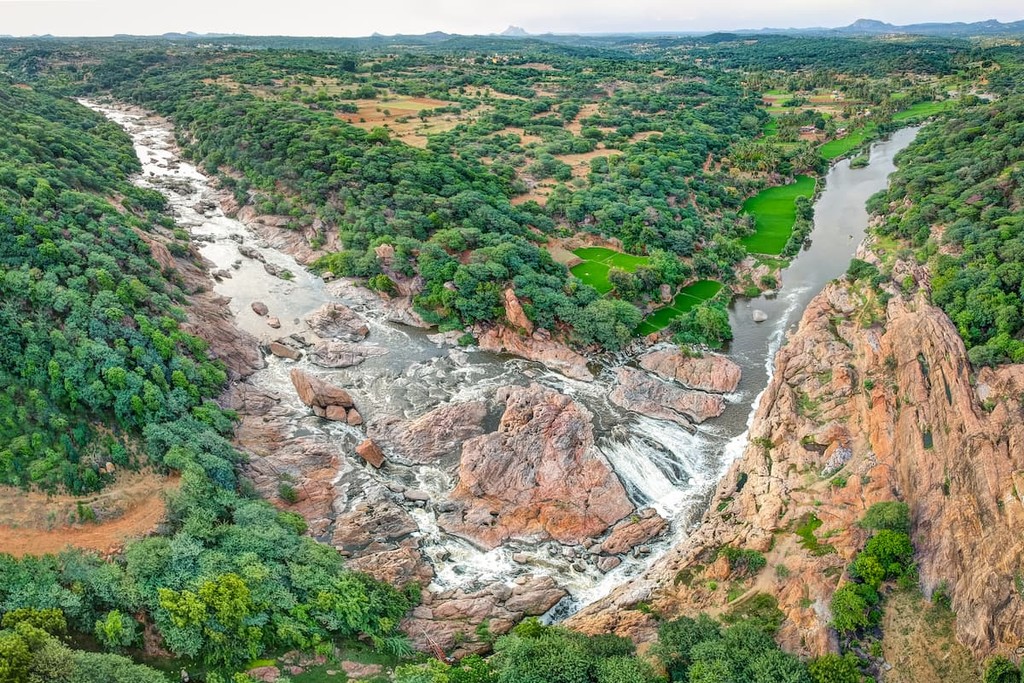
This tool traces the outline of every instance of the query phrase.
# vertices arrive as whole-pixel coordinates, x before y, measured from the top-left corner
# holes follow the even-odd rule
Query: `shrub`
[[[983,678],[983,683],[1018,683],[1022,680],[1021,673],[1014,663],[1005,657],[997,656],[991,659],[987,662]]]
[[[808,665],[808,671],[813,683],[859,683],[862,679],[859,669],[858,660],[854,655],[848,653],[843,656],[835,654],[828,654],[811,661]]]
[[[873,530],[881,530],[885,529],[898,532],[909,533],[910,529],[910,520],[909,509],[906,503],[893,501],[875,503],[869,508],[864,517],[859,523],[862,528]]]
[[[766,559],[762,553],[753,550],[742,548],[738,548],[731,546],[724,546],[718,550],[718,555],[726,557],[730,567],[730,571],[740,577],[752,576],[758,573],[766,564]]]

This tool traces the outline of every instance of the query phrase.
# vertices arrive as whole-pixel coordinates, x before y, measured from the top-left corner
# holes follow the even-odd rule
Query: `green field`
[[[600,294],[606,294],[614,288],[607,277],[612,267],[630,272],[634,272],[649,261],[647,257],[631,255],[608,248],[600,247],[586,247],[574,250],[573,253],[585,261],[570,269],[572,274],[587,284],[592,285]]]
[[[929,101],[916,103],[907,109],[893,114],[892,119],[895,122],[902,122],[919,118],[926,118],[942,112],[953,105],[953,101],[949,100],[943,101]]]
[[[742,242],[749,252],[763,254],[781,254],[791,234],[796,218],[795,199],[800,196],[812,197],[815,187],[815,180],[808,176],[798,176],[796,182],[788,185],[769,188],[750,198],[744,203],[743,211],[754,216],[756,231],[754,235],[743,238]]]
[[[678,316],[690,310],[697,305],[715,296],[724,287],[721,283],[709,280],[702,280],[682,288],[670,304],[654,311],[643,321],[636,331],[637,335],[645,335],[659,331],[665,327]]]
[[[873,122],[850,132],[842,138],[828,142],[821,146],[819,150],[823,158],[830,161],[845,155],[851,151],[863,145],[874,133],[876,126]]]

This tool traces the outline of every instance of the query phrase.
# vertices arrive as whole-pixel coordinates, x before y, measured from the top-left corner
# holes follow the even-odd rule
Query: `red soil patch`
[[[38,492],[27,492],[10,487],[0,487],[0,552],[20,557],[26,555],[42,555],[60,552],[69,546],[111,554],[117,552],[128,540],[149,535],[164,520],[166,511],[165,493],[178,487],[178,476],[168,478],[149,473],[128,473],[99,493],[91,496],[77,497],[62,495],[49,496]],[[79,506],[94,511],[99,522],[78,522]]]

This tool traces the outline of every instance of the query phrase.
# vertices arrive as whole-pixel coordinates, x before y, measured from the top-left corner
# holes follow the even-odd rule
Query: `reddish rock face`
[[[567,594],[550,576],[529,576],[518,577],[512,586],[496,583],[473,592],[457,589],[437,593],[423,592],[423,603],[414,609],[400,626],[418,650],[429,653],[435,645],[456,657],[489,651],[491,647],[488,642],[481,642],[476,628],[485,621],[492,637],[509,632],[515,624],[527,616],[538,616],[545,613],[560,601]]]
[[[723,356],[712,354],[706,354],[701,357],[689,357],[678,349],[667,349],[650,352],[639,359],[641,367],[658,375],[664,379],[675,381],[689,388],[716,393],[729,393],[735,391],[741,378],[741,368],[733,361]]]
[[[615,404],[628,410],[661,419],[670,420],[685,426],[691,423],[700,423],[708,419],[719,416],[724,412],[725,402],[721,395],[689,390],[662,381],[642,371],[624,366],[617,371],[617,387],[609,394],[609,399]]]
[[[461,508],[438,518],[441,526],[452,532],[487,547],[493,547],[510,538],[542,540],[553,539],[566,543],[576,543],[600,533],[633,510],[622,485],[603,457],[595,451],[590,412],[566,396],[533,383],[530,387],[506,387],[498,391],[497,399],[506,405],[498,431],[465,441],[459,472],[459,484],[450,496]]]
[[[312,407],[318,407],[325,410],[330,407],[350,408],[354,407],[353,399],[347,391],[324,381],[298,368],[293,368],[290,373],[291,380],[300,399],[306,405]]]
[[[565,345],[551,340],[549,335],[538,329],[532,336],[524,337],[517,332],[506,327],[495,327],[478,332],[477,340],[481,349],[498,353],[506,352],[541,363],[571,378],[586,381],[593,381],[593,376],[587,367],[586,359]]]
[[[512,288],[506,288],[504,291],[504,297],[506,312],[506,318],[513,329],[519,330],[523,330],[526,335],[531,335],[534,330],[534,326],[527,316],[517,296]]]
[[[457,454],[466,440],[484,433],[483,423],[486,416],[486,404],[482,401],[471,402],[445,404],[412,421],[390,420],[376,422],[369,428],[369,434],[389,448],[399,459],[407,463],[422,464],[432,463],[446,455]]]
[[[624,520],[618,523],[601,545],[601,553],[615,555],[629,552],[634,547],[662,533],[668,526],[667,521],[649,508],[646,516]]]
[[[568,625],[590,633],[614,632],[641,641],[653,639],[658,624],[628,608],[642,600],[666,618],[725,607],[726,591],[709,592],[706,581],[731,575],[726,561],[709,564],[706,549],[728,545],[764,552],[768,564],[756,579],[757,590],[773,594],[787,617],[777,637],[786,650],[816,656],[837,647],[826,606],[869,534],[856,524],[873,503],[898,499],[910,505],[916,559],[926,595],[944,581],[952,597],[958,639],[982,656],[994,651],[1010,652],[1024,637],[1024,607],[1014,581],[1020,569],[1024,507],[1019,502],[1024,461],[1024,365],[980,370],[974,386],[966,350],[952,322],[923,295],[910,300],[893,288],[882,324],[864,325],[861,313],[870,303],[863,290],[844,281],[828,285],[807,307],[798,329],[777,354],[774,375],[760,402],[745,451],[722,480],[699,529],[660,559],[641,579],[623,585],[570,619]],[[835,551],[810,553],[793,530],[812,514],[823,522],[815,537]],[[916,281],[926,283],[928,275],[913,264],[896,262],[892,279],[899,283],[911,268]]]

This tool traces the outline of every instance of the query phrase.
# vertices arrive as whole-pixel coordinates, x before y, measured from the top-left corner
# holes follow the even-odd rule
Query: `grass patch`
[[[796,528],[795,532],[801,539],[801,546],[810,552],[813,556],[821,556],[837,552],[835,547],[830,544],[822,544],[817,537],[815,533],[817,529],[821,527],[823,523],[816,515],[812,514],[805,517],[801,525]]]
[[[611,291],[613,287],[608,278],[610,270],[609,266],[599,262],[593,261],[586,261],[571,268],[571,273],[585,283],[593,287],[601,294],[606,294]]]
[[[570,269],[573,275],[596,289],[602,295],[612,291],[613,287],[608,278],[608,274],[613,267],[629,272],[633,272],[650,261],[647,257],[628,254],[604,247],[585,247],[574,250],[573,253],[585,261]]]
[[[756,233],[740,240],[751,253],[776,255],[781,253],[790,237],[796,220],[796,199],[800,196],[812,197],[816,182],[811,176],[797,176],[796,182],[788,185],[769,188],[748,199],[743,206],[743,211],[754,216]]]
[[[843,156],[855,149],[861,146],[874,135],[876,128],[876,124],[872,122],[860,128],[848,132],[846,136],[823,144],[819,149],[821,156],[826,160],[830,161]]]
[[[637,329],[636,334],[643,336],[659,331],[667,326],[677,317],[689,311],[702,302],[712,298],[722,289],[723,285],[717,281],[707,280],[702,280],[682,288],[670,304],[656,310],[649,314]]]
[[[649,262],[648,257],[629,254],[602,247],[586,247],[573,250],[574,254],[587,261],[595,261],[630,272],[635,272],[640,266],[645,265]]]

